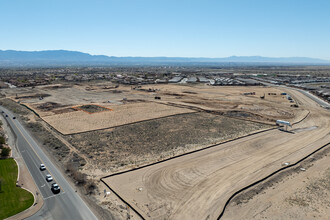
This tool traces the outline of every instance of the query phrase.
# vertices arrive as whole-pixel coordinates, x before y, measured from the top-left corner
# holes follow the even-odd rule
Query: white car
[[[47,174],[46,177],[47,182],[51,182],[53,179],[51,175],[49,174]]]
[[[46,168],[44,164],[40,164],[40,169],[41,171],[46,170]]]

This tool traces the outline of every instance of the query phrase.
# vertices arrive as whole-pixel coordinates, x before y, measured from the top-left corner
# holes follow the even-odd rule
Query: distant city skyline
[[[330,15],[330,1],[326,0],[305,1],[297,0],[279,0],[275,1],[253,0],[232,0],[228,1],[216,0],[182,0],[178,1],[168,0],[164,1],[152,0],[94,0],[46,1],[38,0],[22,1],[16,0],[6,1],[0,0],[0,50],[20,50],[25,51],[62,50],[80,51],[96,55],[103,55],[124,57],[129,56],[152,57],[204,57],[217,58],[235,56],[294,57],[310,57],[330,60],[330,31],[329,27]]]

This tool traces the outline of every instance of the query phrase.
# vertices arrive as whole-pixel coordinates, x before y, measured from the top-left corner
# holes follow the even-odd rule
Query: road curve
[[[17,138],[17,142],[16,143],[18,150],[22,156],[28,169],[44,199],[44,205],[36,214],[28,218],[32,220],[41,219],[52,219],[56,220],[75,219],[81,219],[92,220],[97,219],[93,213],[72,187],[62,174],[45,154],[38,144],[36,142],[17,119],[13,119],[14,116],[19,117],[0,105],[0,110],[5,118],[15,134]],[[54,194],[51,190],[51,183],[57,182],[61,188],[61,192],[58,194]],[[54,179],[52,182],[48,183],[45,178],[46,174],[51,174]],[[48,168],[44,171],[40,171],[39,167],[42,162]]]
[[[318,97],[305,90],[294,87],[290,87],[283,85],[278,85],[264,82],[260,81],[263,84],[267,86],[278,87],[284,88],[286,89],[298,91],[306,96],[311,99],[322,107],[328,109],[330,109],[330,104]]]

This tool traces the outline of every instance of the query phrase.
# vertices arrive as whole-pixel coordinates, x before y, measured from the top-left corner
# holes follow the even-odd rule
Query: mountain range
[[[330,65],[330,61],[321,59],[304,57],[283,57],[279,58],[256,56],[234,56],[222,58],[201,58],[179,57],[119,57],[100,55],[93,55],[86,53],[76,51],[60,50],[30,51],[0,50],[0,67],[18,67],[41,66],[101,66],[124,65],[200,65],[204,66],[211,65],[233,65],[237,64],[244,65]]]

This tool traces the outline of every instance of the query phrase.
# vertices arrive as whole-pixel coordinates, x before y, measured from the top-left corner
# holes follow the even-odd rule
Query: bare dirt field
[[[102,129],[136,122],[146,120],[172,115],[193,112],[192,110],[174,107],[155,103],[148,102],[142,102],[140,103],[132,103],[120,105],[106,105],[104,104],[101,106],[112,110],[106,111],[97,112],[93,114],[89,114],[85,111],[74,111],[66,113],[61,114],[57,114],[43,117],[45,121],[63,134],[71,134]]]
[[[275,176],[269,180],[248,191],[243,193],[235,198],[226,209],[223,219],[281,219],[328,219],[330,212],[329,206],[330,202],[330,145],[327,148],[308,158],[297,166],[286,171],[279,175]]]
[[[89,180],[95,180],[118,171],[130,169],[185,153],[274,126],[276,119],[283,119],[292,122],[300,120],[310,111],[310,115],[301,123],[294,126],[294,131],[290,133],[277,130],[269,131],[214,147],[129,173],[104,179],[107,183],[147,219],[216,219],[226,199],[236,190],[281,166],[284,162],[293,160],[315,148],[321,142],[330,141],[325,131],[325,127],[329,126],[329,115],[300,93],[287,90],[294,99],[291,104],[281,89],[269,87],[215,87],[204,85],[153,85],[137,87],[125,86],[115,86],[110,83],[87,83],[47,85],[29,88],[4,89],[0,92],[13,100],[27,106],[39,115],[41,119],[28,123],[32,130],[41,125],[69,149],[71,156],[60,161],[65,168],[70,161],[76,163],[79,171],[87,175]],[[122,202],[112,197],[101,197],[104,185],[97,183],[98,189],[94,191],[97,199],[103,206],[123,213],[128,212]],[[298,108],[290,106],[296,103],[300,106]],[[56,132],[51,128],[55,128],[62,133]]]
[[[215,87],[204,85],[154,85],[134,87],[126,86],[115,87],[110,83],[89,84],[85,83],[73,85],[61,85],[39,86],[32,89],[28,88],[5,89],[1,91],[7,96],[28,106],[40,115],[40,117],[56,129],[64,134],[74,133],[105,128],[148,119],[194,111],[215,111],[228,116],[265,122],[272,123],[279,118],[288,120],[294,117],[299,110],[291,107],[292,103],[289,102],[279,89],[275,88],[258,86],[259,87]],[[97,105],[112,109],[111,112],[106,111],[91,115],[83,114],[85,112],[73,107],[92,104]],[[158,97],[161,99],[154,99]]]
[[[253,182],[282,167],[287,163],[293,163],[321,146],[330,142],[329,128],[330,124],[330,113],[320,107],[314,102],[297,91],[288,90],[301,104],[301,108],[310,111],[309,115],[301,122],[295,125],[290,133],[276,129],[223,144],[201,151],[137,170],[105,178],[105,182],[146,219],[216,219],[221,212],[227,199],[236,191]],[[295,118],[296,122],[302,118]]]

